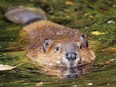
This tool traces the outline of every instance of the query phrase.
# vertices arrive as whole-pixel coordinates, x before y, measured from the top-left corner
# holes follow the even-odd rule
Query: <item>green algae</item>
[[[89,83],[92,83],[91,87],[115,87],[116,85],[116,73],[115,75],[116,69],[116,44],[115,46],[116,40],[116,33],[115,35],[116,29],[116,4],[115,0],[72,0],[49,0],[0,0],[0,64],[6,64],[14,66],[17,66],[17,68],[10,71],[0,71],[0,87],[35,87],[39,86],[44,87],[90,87]],[[16,40],[19,35],[19,32],[22,26],[14,24],[9,21],[4,17],[4,13],[8,7],[16,6],[19,5],[30,6],[39,7],[43,9],[47,12],[48,19],[52,21],[69,27],[80,29],[83,33],[87,34],[89,40],[90,46],[95,51],[96,55],[96,60],[94,63],[92,71],[86,75],[80,78],[72,79],[59,80],[57,77],[49,76],[41,74],[37,66],[37,65],[27,58],[26,57],[26,53],[23,51],[17,51],[15,50],[11,52],[8,50],[12,48],[12,43],[15,43]],[[99,35],[95,35],[90,32],[96,32],[94,31],[104,32],[107,34]],[[71,2],[73,4],[66,4],[67,1]],[[19,46],[13,45],[14,49],[18,47]],[[107,63],[107,61],[111,61],[111,63]]]

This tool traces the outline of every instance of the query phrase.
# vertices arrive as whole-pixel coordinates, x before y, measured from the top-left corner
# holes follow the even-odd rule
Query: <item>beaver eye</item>
[[[81,49],[83,48],[81,47],[83,47],[81,43],[77,42],[78,47]]]
[[[59,51],[60,48],[58,47],[56,47],[56,51]]]
[[[55,47],[56,52],[57,51],[61,50],[61,43],[58,43]]]
[[[80,49],[82,49],[82,45],[80,45]]]

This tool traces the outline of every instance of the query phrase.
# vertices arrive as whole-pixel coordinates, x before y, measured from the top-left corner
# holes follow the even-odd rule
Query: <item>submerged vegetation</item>
[[[0,87],[31,87],[35,86],[52,87],[83,87],[93,85],[96,87],[115,87],[116,85],[116,74],[115,76],[116,68],[116,16],[116,0],[0,0],[0,64],[6,64],[14,66],[17,66],[17,68],[13,70],[9,71],[0,71]],[[17,6],[19,6],[18,5],[35,7],[39,7],[43,9],[47,13],[48,19],[52,21],[63,25],[69,27],[73,28],[78,29],[84,33],[85,34],[86,34],[89,40],[90,46],[95,52],[97,57],[95,62],[91,73],[80,78],[74,79],[73,80],[59,81],[57,78],[40,74],[35,63],[31,63],[33,62],[26,58],[26,55],[24,51],[17,51],[13,49],[16,49],[21,46],[14,45],[11,43],[15,43],[17,38],[19,34],[19,32],[22,26],[14,24],[7,20],[4,16],[5,11],[10,7]]]

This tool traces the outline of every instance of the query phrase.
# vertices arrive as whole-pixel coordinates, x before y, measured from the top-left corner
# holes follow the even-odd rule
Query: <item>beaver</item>
[[[28,40],[28,46],[26,47],[27,57],[31,59],[33,61],[37,62],[39,67],[42,71],[42,73],[50,75],[54,75],[63,78],[74,78],[79,77],[85,74],[90,70],[94,60],[95,60],[95,56],[94,52],[90,49],[88,47],[88,42],[86,36],[79,31],[79,30],[66,27],[62,25],[47,20],[47,15],[46,17],[44,12],[44,16],[39,13],[37,13],[37,9],[33,8],[35,9],[34,11],[29,9],[28,7],[14,7],[6,12],[5,15],[9,20],[15,23],[22,24],[24,25],[20,33],[20,38],[23,38],[22,41]]]

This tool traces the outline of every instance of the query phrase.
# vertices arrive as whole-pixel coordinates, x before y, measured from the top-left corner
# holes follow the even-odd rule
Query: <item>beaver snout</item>
[[[67,78],[77,78],[78,76],[78,74],[74,73],[75,74],[70,74],[65,77]]]
[[[69,52],[71,53],[66,53],[66,58],[70,61],[72,61],[76,59],[77,54],[74,52]]]
[[[75,68],[77,67],[70,67],[69,70],[69,74],[65,77],[70,78],[76,78],[80,76],[76,73]]]

